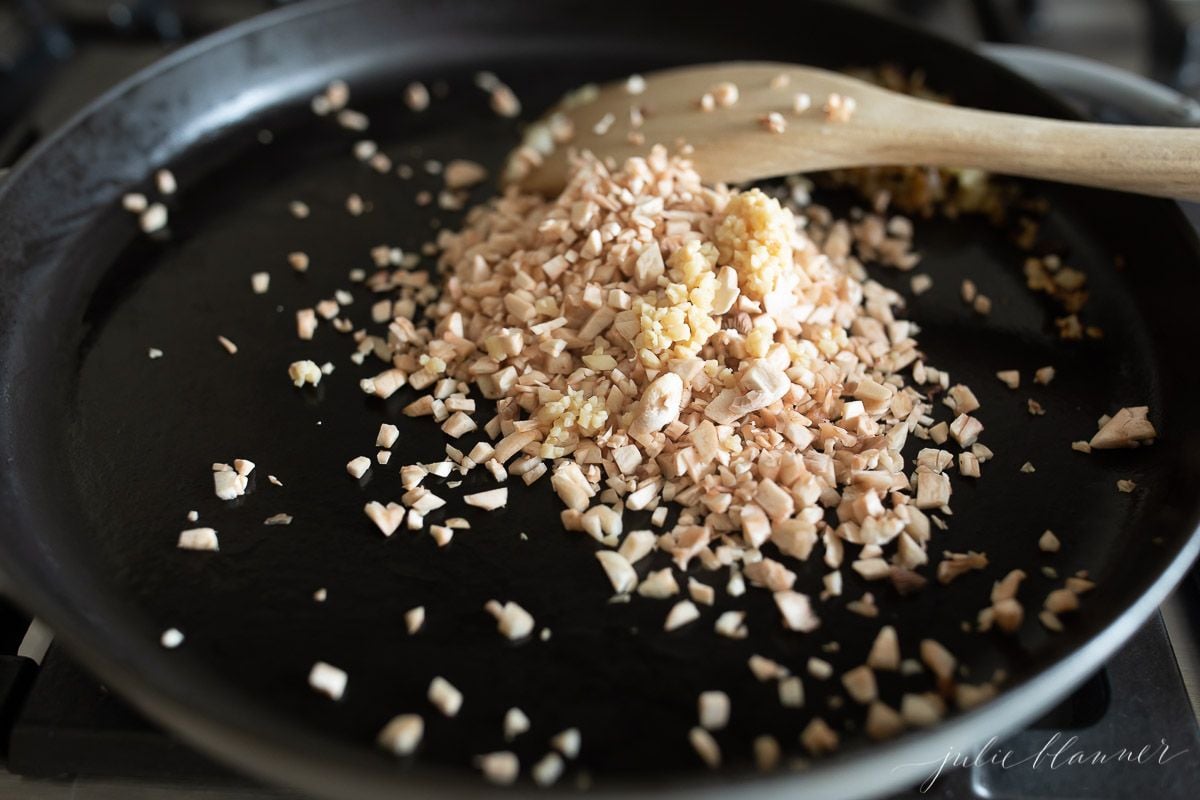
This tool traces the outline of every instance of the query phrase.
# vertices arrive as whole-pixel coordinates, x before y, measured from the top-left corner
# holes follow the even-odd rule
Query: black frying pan
[[[109,93],[32,152],[0,187],[0,498],[5,588],[48,622],[75,656],[143,710],[211,753],[257,775],[327,796],[393,797],[398,793],[481,789],[465,767],[472,755],[502,748],[501,715],[512,704],[527,710],[535,726],[514,745],[526,766],[545,752],[548,737],[571,724],[583,729],[583,754],[564,782],[589,774],[595,787],[789,793],[792,798],[864,795],[924,777],[896,765],[935,758],[1026,722],[1094,670],[1155,608],[1195,556],[1200,437],[1193,406],[1200,393],[1192,348],[1200,259],[1196,239],[1172,203],[1091,190],[1025,184],[1052,201],[1044,240],[1090,274],[1088,321],[1105,329],[1103,340],[1064,344],[1053,333],[1054,307],[1024,289],[1020,254],[1003,232],[977,220],[922,222],[916,238],[935,288],[909,304],[929,358],[980,393],[987,441],[998,453],[977,485],[957,480],[953,524],[931,549],[987,550],[991,569],[904,599],[848,573],[845,597],[825,605],[821,630],[806,637],[781,631],[766,592],[742,597],[753,635],[742,643],[712,636],[713,610],[691,629],[662,634],[665,605],[644,601],[614,607],[587,538],[560,532],[547,486],[517,490],[503,513],[468,513],[476,528],[439,553],[428,535],[381,538],[360,515],[364,500],[398,494],[396,471],[376,469],[364,486],[347,479],[341,465],[367,449],[381,420],[401,423],[404,444],[394,463],[433,459],[442,447],[435,427],[399,417],[407,391],[384,403],[362,396],[346,338],[324,328],[311,345],[295,340],[291,310],[331,294],[380,242],[415,250],[431,236],[431,217],[454,225],[454,215],[415,207],[413,193],[438,183],[419,169],[423,159],[468,156],[495,166],[517,137],[517,124],[494,117],[471,80],[474,69],[494,69],[517,90],[531,115],[577,84],[678,63],[746,58],[792,60],[836,68],[890,62],[927,71],[930,84],[964,104],[1059,117],[1070,112],[1030,84],[962,48],[838,6],[789,2],[705,13],[693,2],[399,2],[336,0],[276,12],[188,47]],[[854,704],[829,708],[840,687],[805,678],[809,703],[801,712],[780,709],[773,686],[751,681],[745,659],[755,651],[796,667],[822,652],[841,670],[860,663],[879,625],[896,624],[909,656],[921,636],[935,636],[960,656],[976,681],[1002,666],[1012,678],[997,701],[884,745],[866,742]],[[1016,637],[963,633],[959,624],[986,604],[992,581],[1017,566],[1033,573],[1021,595],[1033,609],[1054,583],[1039,573],[1038,564],[1089,571],[1100,584],[1057,636],[1030,620]],[[411,182],[372,173],[348,156],[355,136],[309,114],[306,99],[335,77],[351,81],[354,106],[371,114],[371,137],[419,172]],[[802,773],[752,774],[749,741],[771,732],[795,755],[797,734],[816,712],[842,730],[843,750]],[[1068,445],[1094,431],[1096,417],[1130,404],[1149,404],[1162,438],[1152,448],[1083,456]],[[707,775],[686,742],[699,690],[722,687],[734,698],[731,726],[719,735],[728,767]],[[180,177],[169,236],[147,240],[118,204],[122,192],[148,188],[153,170],[166,164]],[[554,632],[548,643],[503,644],[481,605],[490,598],[516,599]],[[417,759],[397,762],[369,744],[395,712],[424,712],[427,738]],[[230,505],[213,498],[208,463],[246,456],[260,464],[251,493]],[[221,533],[220,555],[179,552],[173,544],[190,508]],[[335,704],[306,686],[308,667],[319,658],[349,670],[349,692]],[[433,674],[449,677],[467,696],[458,720],[441,719],[422,698]],[[317,392],[296,392],[285,379],[286,364],[301,356],[338,365]],[[398,100],[407,80],[446,81],[450,93],[418,117]],[[1009,393],[992,373],[1056,365],[1052,386]],[[970,275],[996,303],[990,319],[975,316],[956,298],[961,277]],[[869,622],[843,608],[868,588],[880,596],[881,617]],[[402,612],[420,602],[430,610],[425,633],[404,635]],[[1060,533],[1065,550],[1048,559],[1034,545],[1045,527]],[[373,212],[353,219],[342,208],[350,190],[373,201]],[[282,259],[293,248],[310,252],[314,267],[300,277]],[[252,295],[247,276],[262,268],[275,275],[269,295]],[[180,650],[164,651],[157,637],[169,625],[187,634]],[[801,584],[815,592],[821,572],[816,558],[801,568]],[[290,199],[309,202],[313,217],[300,223],[285,212]],[[284,510],[297,518],[289,528],[264,528],[261,519]],[[215,342],[221,333],[242,346],[232,359]],[[894,704],[900,686],[882,675],[881,693]],[[1025,413],[1028,395],[1048,408],[1043,418]],[[877,279],[903,289],[906,278],[877,270]],[[1137,480],[1133,495],[1114,490],[1118,477]],[[326,604],[311,601],[316,587],[328,587]]]

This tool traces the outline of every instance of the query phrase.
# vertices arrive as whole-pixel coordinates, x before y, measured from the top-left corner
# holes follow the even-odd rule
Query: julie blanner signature
[[[1079,744],[1079,736],[1066,737],[1060,732],[1055,732],[1037,752],[1023,755],[1011,750],[997,746],[998,738],[993,737],[977,750],[966,752],[951,747],[943,758],[897,765],[891,771],[919,767],[933,768],[918,788],[921,793],[928,792],[946,770],[955,768],[990,767],[1005,770],[1020,768],[1058,770],[1071,767],[1092,767],[1113,764],[1153,764],[1164,765],[1186,753],[1188,749],[1173,749],[1165,739],[1144,746],[1124,747],[1109,750],[1089,749]]]

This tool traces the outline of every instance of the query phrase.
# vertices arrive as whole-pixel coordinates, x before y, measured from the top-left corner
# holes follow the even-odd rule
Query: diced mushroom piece
[[[399,430],[397,426],[385,423],[380,426],[376,441],[376,446],[382,448],[391,448],[397,440],[399,435]]]
[[[900,714],[905,723],[914,727],[929,727],[938,723],[945,714],[945,706],[942,700],[934,693],[917,694],[907,693],[902,696]]]
[[[961,447],[969,447],[977,441],[979,435],[983,430],[983,425],[976,419],[962,412],[950,425],[950,432]]]
[[[424,723],[422,717],[416,714],[403,714],[394,717],[382,728],[377,737],[377,742],[381,747],[398,756],[406,756],[412,754],[419,745],[424,733]]]
[[[833,752],[838,748],[839,740],[837,733],[820,717],[814,717],[803,730],[800,737],[802,745],[813,757]]]
[[[683,389],[683,382],[679,375],[672,372],[666,372],[657,377],[644,391],[629,427],[629,434],[636,437],[660,430],[678,419]]]
[[[1056,371],[1053,366],[1045,366],[1036,370],[1034,376],[1034,382],[1043,385],[1048,385],[1053,379],[1055,377]]]
[[[311,668],[308,681],[311,687],[316,691],[329,697],[334,700],[340,700],[344,693],[348,680],[348,676],[346,672],[325,662],[317,661]]]
[[[578,728],[572,727],[564,730],[557,734],[550,740],[551,746],[568,759],[574,760],[579,754],[581,750],[582,736]]]
[[[491,601],[486,609],[496,617],[499,632],[510,640],[518,640],[530,635],[535,625],[533,617],[517,603],[510,601],[502,605],[495,601]]]
[[[1038,541],[1039,548],[1044,552],[1052,553],[1060,550],[1061,544],[1059,538],[1050,530],[1045,530]]]
[[[399,527],[403,523],[406,512],[403,506],[391,502],[386,506],[376,501],[370,501],[364,507],[364,512],[376,525],[383,534],[390,537]]]
[[[684,626],[698,619],[700,615],[696,606],[689,600],[682,600],[675,604],[669,612],[664,625],[664,630],[669,632]]]
[[[865,664],[843,673],[842,682],[848,694],[857,702],[861,704],[869,704],[877,698],[877,686],[874,674],[870,667]]]
[[[715,624],[715,632],[730,639],[745,639],[748,635],[748,631],[744,624],[745,612],[739,611],[726,611],[719,616]]]
[[[1148,406],[1123,407],[1099,428],[1088,444],[1093,449],[1108,449],[1137,447],[1141,443],[1154,439],[1157,435],[1154,427],[1147,417]]]
[[[568,461],[556,468],[551,478],[552,487],[566,506],[571,509],[581,512],[587,509],[588,504],[594,493],[578,464],[572,461]],[[497,452],[504,442],[497,446]]]
[[[494,510],[503,507],[507,504],[508,494],[508,489],[503,487],[463,496],[463,499],[466,504],[486,510]]]
[[[944,473],[918,472],[916,478],[917,486],[916,507],[920,509],[939,508],[948,504],[951,493],[950,477]]]
[[[547,787],[556,783],[561,776],[565,768],[565,763],[562,757],[557,753],[549,752],[536,762],[530,770],[530,774],[537,786]]]
[[[167,649],[174,649],[180,646],[184,640],[184,634],[176,628],[169,628],[162,633],[160,637],[160,644]]]
[[[177,547],[181,549],[205,551],[219,551],[217,532],[211,527],[200,527],[182,531],[179,535]]]
[[[958,662],[949,651],[937,641],[930,639],[925,639],[920,642],[919,651],[922,662],[937,676],[943,680],[951,680]]]
[[[689,731],[688,737],[692,747],[710,769],[717,769],[721,763],[721,754],[719,746],[710,733],[702,727],[696,726]]]
[[[730,698],[725,692],[717,690],[703,691],[698,697],[698,706],[699,722],[702,727],[710,731],[721,730],[727,726],[730,714]]]
[[[781,748],[777,739],[769,735],[760,735],[754,739],[752,746],[756,766],[760,771],[767,772],[773,771],[779,764],[781,756]]]
[[[820,620],[813,611],[808,597],[800,592],[789,591],[776,591],[773,596],[783,618],[785,626],[791,630],[803,632],[811,632],[820,626]]]
[[[406,612],[404,618],[407,632],[411,635],[415,634],[423,627],[425,619],[425,608],[422,606],[417,606]]]
[[[646,577],[637,587],[637,593],[641,596],[659,599],[663,599],[679,593],[679,587],[669,566],[660,570],[650,572]]]
[[[351,477],[358,479],[367,473],[371,466],[371,459],[365,456],[358,456],[347,463],[346,468]]]
[[[781,705],[787,708],[799,708],[804,706],[805,698],[803,684],[799,676],[791,676],[780,679],[778,686],[778,692]]]
[[[463,695],[451,683],[441,676],[436,676],[430,683],[427,694],[429,702],[446,716],[451,717],[456,716],[463,702]]]
[[[788,676],[789,672],[786,667],[773,660],[757,654],[749,656],[748,665],[752,673],[760,682],[769,680],[782,678]]]
[[[905,725],[902,715],[889,706],[879,701],[873,701],[869,707],[864,727],[868,736],[877,741],[893,738],[903,732]]]
[[[310,360],[302,360],[291,363],[288,369],[288,374],[295,386],[300,387],[304,386],[306,383],[315,386],[319,384],[323,375],[319,366],[314,362]]]
[[[900,665],[900,651],[897,633],[894,627],[887,625],[880,629],[870,649],[866,662],[869,667],[876,670],[898,670]]]
[[[519,707],[511,707],[505,714],[503,726],[504,736],[507,741],[511,741],[521,734],[526,732],[532,727],[528,717]]]
[[[505,751],[483,754],[476,758],[477,765],[487,780],[495,785],[510,785],[515,782],[519,774],[519,760],[515,753]]]
[[[637,586],[638,582],[637,574],[631,565],[619,552],[608,550],[601,550],[596,552],[596,557],[599,561],[615,592],[619,595],[631,593]]]
[[[1019,388],[1020,382],[1020,373],[1016,370],[1004,370],[996,373],[996,377],[1004,383],[1009,388],[1015,390]]]

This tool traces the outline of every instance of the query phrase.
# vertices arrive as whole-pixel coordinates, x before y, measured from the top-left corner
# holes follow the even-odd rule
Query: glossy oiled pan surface
[[[392,465],[438,459],[443,441],[435,425],[400,416],[411,390],[383,402],[361,394],[349,338],[324,326],[311,344],[296,340],[293,310],[332,295],[378,243],[415,251],[458,215],[414,204],[414,194],[440,185],[421,168],[426,159],[472,158],[494,167],[517,139],[518,124],[492,115],[471,76],[489,68],[513,86],[531,115],[577,84],[678,63],[744,58],[791,60],[834,68],[891,63],[927,70],[930,84],[965,104],[1056,116],[1064,110],[1026,83],[967,52],[829,5],[778,3],[773,24],[678,3],[391,3],[362,0],[291,9],[190,48],[104,99],[43,146],[0,189],[0,427],[3,572],[15,593],[50,622],[89,667],[163,721],[242,766],[328,794],[387,795],[394,789],[479,786],[464,769],[474,754],[505,748],[500,719],[513,704],[528,712],[534,728],[512,745],[527,765],[546,751],[548,737],[570,725],[583,730],[583,754],[566,779],[589,772],[597,789],[638,786],[775,788],[783,780],[795,797],[860,794],[907,777],[889,768],[985,737],[1030,716],[1096,665],[1147,614],[1194,553],[1200,437],[1191,408],[1198,388],[1191,346],[1200,275],[1195,239],[1170,203],[1092,191],[1027,185],[1052,201],[1044,238],[1090,276],[1086,320],[1105,329],[1103,340],[1064,344],[1054,334],[1055,307],[1024,289],[1020,254],[1003,232],[977,220],[920,222],[915,239],[935,288],[908,304],[930,362],[976,389],[994,458],[978,483],[955,479],[954,516],[931,550],[986,550],[990,569],[904,599],[847,571],[845,596],[821,606],[822,628],[807,637],[782,631],[769,594],[757,590],[702,611],[701,621],[669,635],[660,630],[669,604],[642,599],[616,606],[587,536],[562,533],[548,485],[511,485],[508,509],[488,514],[449,504],[474,526],[441,552],[427,534],[381,537],[361,514],[363,502],[400,494],[398,470],[377,468],[361,483],[346,477],[344,463],[371,450],[380,421],[402,428]],[[780,709],[773,684],[752,681],[745,659],[759,652],[801,671],[809,655],[855,667],[881,624],[895,624],[909,656],[922,636],[937,638],[962,658],[973,681],[1007,669],[1013,687],[994,704],[885,746],[864,741],[858,707],[830,708],[841,687],[806,677],[806,708]],[[1038,572],[1041,564],[1089,572],[1100,585],[1056,637],[1030,619],[1017,637],[964,633],[959,625],[987,604],[992,581],[1018,566],[1032,573],[1021,595],[1034,608],[1055,584]],[[351,81],[354,106],[371,116],[370,138],[418,174],[411,180],[376,174],[349,156],[356,135],[308,113],[307,98],[336,77]],[[797,735],[815,713],[844,729],[842,753],[799,777],[750,775],[750,740],[770,732],[798,756]],[[1163,437],[1150,449],[1083,456],[1068,445],[1093,433],[1099,415],[1146,403]],[[703,689],[725,689],[734,701],[730,728],[718,734],[729,768],[707,777],[685,739]],[[149,175],[167,164],[180,180],[168,236],[147,239],[118,204],[122,192],[149,188]],[[418,759],[398,762],[370,746],[380,725],[405,710],[425,714],[427,736]],[[548,642],[505,643],[481,606],[489,599],[516,600],[553,632]],[[232,504],[212,497],[209,463],[238,457],[258,462],[250,493]],[[220,554],[183,552],[173,546],[191,508],[220,533]],[[310,691],[305,677],[317,659],[349,671],[348,693],[336,704]],[[430,678],[448,677],[467,698],[458,719],[442,719],[423,698]],[[403,106],[399,89],[410,79],[446,82],[450,92],[418,116]],[[299,357],[338,367],[316,390],[295,391],[285,367]],[[718,612],[745,608],[752,636],[737,643],[711,633]],[[990,317],[976,316],[957,297],[961,278],[970,276],[995,302]],[[869,621],[843,608],[869,589],[882,613]],[[425,631],[406,636],[402,613],[418,603],[429,611]],[[822,570],[817,558],[798,568],[802,590],[817,594]],[[1011,367],[1028,376],[1021,392],[1005,390],[993,373]],[[1064,541],[1060,555],[1041,555],[1035,541],[1049,527]],[[169,625],[186,632],[182,648],[164,652],[157,637]],[[1029,386],[1031,370],[1051,363],[1059,372],[1051,387]],[[298,276],[284,262],[290,250],[308,251],[313,266]],[[343,207],[350,191],[371,202],[371,213],[351,218]],[[251,294],[250,272],[272,272],[269,294]],[[350,317],[366,324],[370,298],[358,288]],[[907,276],[874,269],[871,275],[907,294]],[[263,527],[262,519],[283,511],[296,517],[289,527]],[[898,701],[900,681],[881,675],[883,699]],[[295,198],[313,209],[306,221],[286,213]],[[221,334],[241,347],[232,358],[215,341]],[[1133,495],[1115,491],[1118,477],[1137,481]],[[1028,396],[1045,405],[1045,417],[1026,413]],[[698,580],[722,585],[722,576],[692,569]],[[820,196],[844,209],[849,196]]]

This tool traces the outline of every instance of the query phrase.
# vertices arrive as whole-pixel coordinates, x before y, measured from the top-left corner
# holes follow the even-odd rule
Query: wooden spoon
[[[654,143],[671,147],[683,139],[694,148],[693,161],[707,183],[736,183],[807,171],[878,165],[925,165],[980,168],[987,171],[1167,197],[1200,200],[1200,130],[1067,122],[957,107],[899,94],[841,74],[786,63],[732,62],[670,69],[645,75],[645,90],[635,95],[623,80],[601,87],[595,100],[567,109],[565,102],[557,110],[573,121],[576,134],[524,177],[509,173],[526,188],[548,194],[560,191],[565,179],[569,148],[619,160],[647,153]],[[698,100],[724,81],[737,86],[738,99],[731,105],[701,111]],[[857,108],[846,122],[829,121],[823,108],[832,93],[853,99]],[[761,120],[774,111],[786,123],[783,132],[771,133]],[[811,107],[799,114],[794,109],[794,98],[801,92],[811,97]],[[636,130],[631,123],[630,107],[643,109],[644,121]],[[631,130],[641,135],[641,144],[630,143]],[[606,132],[600,133],[609,114],[612,120]]]

